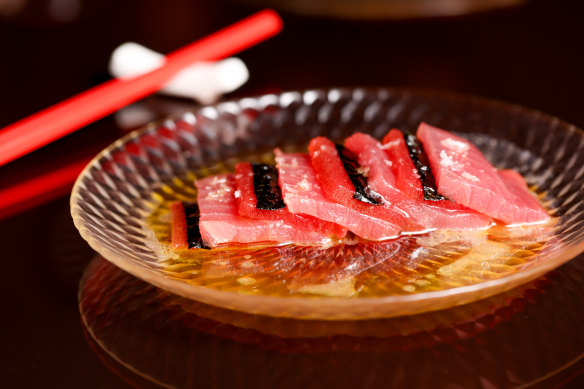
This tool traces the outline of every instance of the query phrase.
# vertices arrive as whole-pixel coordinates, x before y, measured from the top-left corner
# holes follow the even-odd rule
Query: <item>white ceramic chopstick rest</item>
[[[248,80],[249,72],[242,60],[232,57],[224,60],[213,62],[202,62],[191,65],[180,72],[161,89],[161,93],[182,97],[191,98],[203,104],[208,104],[214,102],[222,95],[238,88]],[[122,78],[132,78],[153,70],[164,64],[165,56],[136,43],[128,42],[117,47],[112,54],[109,65],[110,74],[115,77]]]

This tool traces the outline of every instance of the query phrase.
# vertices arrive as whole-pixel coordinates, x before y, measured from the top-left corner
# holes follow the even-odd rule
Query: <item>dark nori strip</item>
[[[424,199],[432,201],[446,200],[446,198],[438,193],[426,153],[424,152],[422,144],[414,134],[407,132],[403,132],[404,137],[409,153],[411,159],[419,174],[421,183],[423,187]]]
[[[360,201],[376,205],[379,205],[383,203],[382,197],[370,188],[366,177],[359,172],[360,166],[357,161],[357,157],[352,152],[341,145],[336,144],[337,151],[345,170],[354,186],[355,190],[354,198]]]
[[[194,248],[198,248],[209,249],[209,247],[205,246],[203,242],[199,227],[200,210],[197,203],[182,202],[182,204],[184,209],[186,225],[186,236],[189,249]]]
[[[283,200],[281,190],[278,183],[278,172],[275,165],[271,164],[252,163],[254,191],[256,198],[256,208],[264,210],[277,210],[287,207]]]

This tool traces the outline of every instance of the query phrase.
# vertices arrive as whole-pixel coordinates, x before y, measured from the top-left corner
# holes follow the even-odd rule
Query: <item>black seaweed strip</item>
[[[435,182],[426,153],[424,152],[422,144],[414,134],[406,132],[402,132],[408,149],[410,157],[418,172],[423,187],[424,199],[432,201],[446,200],[447,198],[439,194],[435,184]]]
[[[278,172],[275,165],[269,164],[252,163],[254,191],[256,198],[256,208],[264,210],[278,210],[286,207],[282,197],[281,190],[278,183]]]
[[[360,165],[358,164],[356,156],[342,145],[336,144],[336,147],[341,161],[350,179],[354,186],[355,190],[354,198],[360,201],[376,205],[379,205],[383,203],[382,197],[370,188],[366,177],[359,172]]]
[[[186,231],[188,247],[189,249],[194,248],[198,248],[209,249],[209,247],[205,246],[202,239],[199,227],[199,223],[200,213],[197,203],[192,203],[184,202],[182,203],[185,215],[186,225]]]

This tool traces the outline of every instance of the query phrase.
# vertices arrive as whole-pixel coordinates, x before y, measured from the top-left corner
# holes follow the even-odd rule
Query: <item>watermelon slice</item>
[[[198,193],[197,199],[200,211],[200,217],[199,228],[204,241],[212,247],[226,243],[247,243],[264,242],[295,243],[303,245],[327,245],[331,243],[331,237],[316,231],[301,231],[295,226],[280,219],[256,219],[240,216],[238,200],[235,195],[236,187],[234,174],[222,174],[202,179],[196,182]]]
[[[392,130],[385,139],[386,143],[382,146],[377,140],[368,135],[361,133],[354,134],[345,141],[345,146],[357,155],[360,164],[368,169],[369,184],[375,191],[383,196],[387,203],[392,204],[408,213],[418,223],[429,229],[481,229],[490,227],[492,223],[492,218],[447,200],[433,201],[425,200],[419,176],[410,158],[402,133],[396,130]]]
[[[243,162],[236,165],[236,174],[237,196],[239,200],[239,214],[246,217],[255,218],[281,220],[289,224],[302,231],[314,231],[329,236],[334,236],[338,238],[342,238],[346,235],[347,229],[338,225],[338,224],[316,218],[316,217],[298,213],[291,213],[286,207],[279,209],[258,209],[257,204],[257,199],[254,186],[254,171],[251,163]],[[276,192],[280,193],[280,189],[278,186]],[[276,180],[275,185],[279,185]]]
[[[500,174],[474,145],[462,138],[441,129],[429,125],[425,123],[421,123],[417,131],[417,136],[422,142],[428,156],[438,190],[443,195],[456,202],[500,220],[508,224],[539,223],[548,221],[550,217],[539,203],[525,196],[526,187],[524,183],[519,185],[518,180],[507,173]]]
[[[355,187],[343,165],[336,148],[335,144],[330,140],[324,137],[315,137],[309,144],[309,151],[312,165],[316,173],[316,177],[328,199],[363,214],[392,223],[404,233],[423,232],[425,228],[414,221],[408,213],[393,203],[375,204],[371,204],[357,199],[355,195]],[[368,175],[367,168],[362,166],[361,171],[364,176]]]
[[[378,241],[396,237],[400,234],[400,229],[394,224],[370,215],[363,214],[346,206],[333,202],[327,198],[316,177],[309,155],[301,153],[285,153],[276,148],[275,153],[279,177],[279,182],[285,202],[290,212],[307,214],[323,220],[336,223],[348,229],[357,235],[365,239]]]

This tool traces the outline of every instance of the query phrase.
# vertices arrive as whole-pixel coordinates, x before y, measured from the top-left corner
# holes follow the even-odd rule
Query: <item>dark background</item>
[[[284,90],[336,86],[410,86],[461,92],[517,103],[555,116],[584,128],[584,111],[582,104],[584,57],[583,2],[579,0],[533,0],[517,7],[462,16],[401,20],[347,20],[282,12],[285,28],[280,35],[239,55],[246,62],[251,74],[249,83],[226,98]],[[0,8],[0,128],[107,79],[107,64],[112,50],[125,41],[135,41],[162,53],[167,53],[258,10],[252,6],[229,1],[88,0],[75,2],[80,8],[70,21],[66,14],[55,17],[48,11],[54,2],[42,0],[25,3],[22,9],[11,14]],[[127,387],[126,383],[109,370],[92,351],[83,334],[77,303],[77,286],[81,273],[92,253],[78,235],[70,220],[66,190],[39,201],[44,203],[0,220],[3,268],[0,274],[0,306],[3,312],[0,327],[0,377],[8,387]],[[89,158],[125,132],[109,117],[9,165],[0,167],[0,190],[30,177],[80,158]],[[140,103],[153,119],[190,108],[194,104],[185,100],[151,96]],[[572,386],[584,383],[580,377]]]

